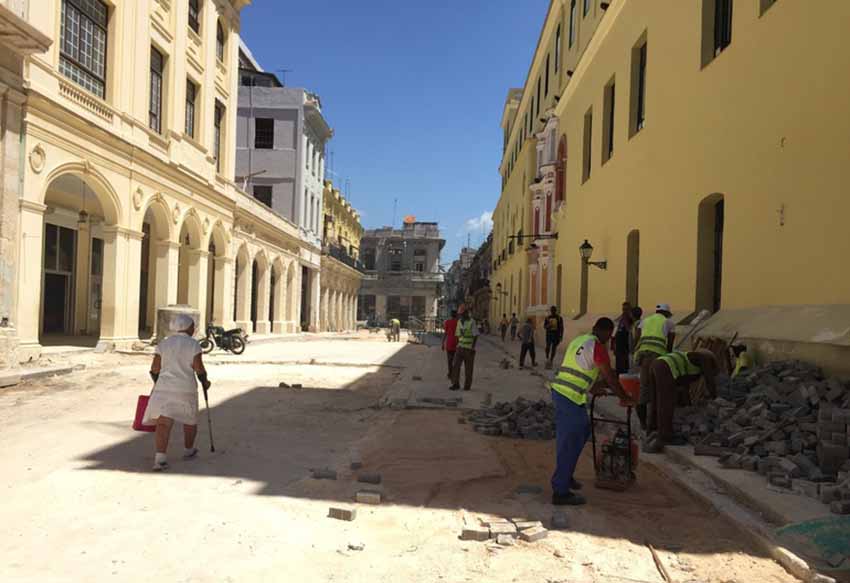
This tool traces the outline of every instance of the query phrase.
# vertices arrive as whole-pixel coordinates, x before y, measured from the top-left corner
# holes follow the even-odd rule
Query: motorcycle
[[[216,346],[237,355],[242,354],[247,343],[247,336],[241,328],[237,328],[225,331],[224,327],[215,326],[208,324],[206,330],[206,336],[200,342],[203,353],[206,354],[210,353]]]

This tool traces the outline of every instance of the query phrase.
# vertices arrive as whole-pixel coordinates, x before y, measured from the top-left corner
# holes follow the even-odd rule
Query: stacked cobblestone
[[[737,468],[758,472],[766,477],[771,487],[785,489],[820,500],[837,513],[849,513],[850,509],[844,502],[850,499],[850,390],[845,383],[836,378],[826,378],[818,368],[799,361],[784,361],[771,363],[736,378],[718,383],[718,396],[704,406],[678,409],[676,418],[679,431],[693,443],[697,454],[717,455],[724,467]]]
[[[521,397],[512,402],[500,402],[491,407],[470,412],[465,417],[466,422],[474,426],[475,431],[486,435],[535,440],[544,440],[553,439],[555,435],[555,427],[554,423],[555,415],[554,404],[545,400],[532,401]]]

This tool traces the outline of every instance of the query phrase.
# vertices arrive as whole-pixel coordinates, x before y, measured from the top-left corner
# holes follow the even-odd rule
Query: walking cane
[[[210,450],[213,454],[215,451],[214,443],[213,439],[212,426],[209,405],[207,388],[204,386],[203,390],[206,406],[207,413],[208,425],[210,444]]]

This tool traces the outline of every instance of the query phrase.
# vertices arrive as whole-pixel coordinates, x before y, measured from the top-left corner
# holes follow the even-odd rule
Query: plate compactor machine
[[[637,441],[634,437],[631,424],[633,411],[631,407],[626,407],[626,417],[624,421],[607,417],[601,417],[596,415],[596,400],[610,395],[592,397],[590,408],[591,436],[592,440],[594,466],[596,477],[595,485],[599,488],[620,491],[625,491],[635,483],[639,451]],[[599,425],[615,428],[613,434],[598,440],[597,435]]]

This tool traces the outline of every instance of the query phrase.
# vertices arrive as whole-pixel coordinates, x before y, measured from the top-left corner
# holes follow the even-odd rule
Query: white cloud
[[[463,229],[459,235],[460,236],[464,236],[467,234],[477,234],[486,236],[492,230],[493,226],[492,211],[485,211],[479,216],[465,221]]]

